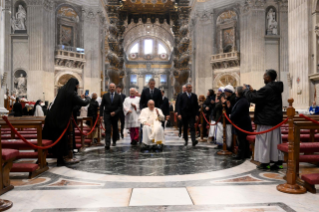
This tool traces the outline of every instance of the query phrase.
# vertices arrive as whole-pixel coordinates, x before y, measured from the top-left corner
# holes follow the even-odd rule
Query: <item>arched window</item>
[[[133,46],[130,51],[131,54],[136,53],[140,52],[139,51],[139,43],[137,43],[134,45]]]
[[[144,41],[144,54],[152,54],[153,52],[153,40],[151,39],[147,39],[145,40]]]
[[[167,54],[167,50],[166,49],[162,44],[158,44],[158,54]]]

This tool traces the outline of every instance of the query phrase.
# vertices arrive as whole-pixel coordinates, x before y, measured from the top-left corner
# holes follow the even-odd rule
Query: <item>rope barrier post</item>
[[[288,142],[289,142],[288,147],[288,165],[287,169],[286,180],[287,181],[285,184],[281,184],[277,186],[277,190],[285,193],[294,194],[302,194],[307,192],[305,188],[304,187],[297,184],[297,176],[298,174],[297,163],[299,163],[299,155],[300,141],[298,140],[295,141],[294,128],[294,120],[295,110],[292,106],[294,100],[289,98],[288,103],[289,101],[289,106],[287,110],[287,114],[289,127]]]
[[[81,162],[78,160],[80,159],[74,158],[73,151],[73,127],[71,123],[72,123],[72,116],[71,118],[69,128],[69,149],[68,158],[66,160],[67,163],[72,164]]]
[[[223,119],[223,150],[220,151],[216,154],[221,155],[231,155],[232,153],[227,150],[227,145],[226,140],[227,136],[226,129],[226,120],[225,115],[226,111],[225,104],[223,104],[223,109],[222,113]]]
[[[82,136],[80,132],[81,139],[81,143],[82,147],[81,148],[81,152],[85,150],[85,137],[83,134]],[[81,125],[81,132],[83,132],[83,120],[82,116],[80,121]]]

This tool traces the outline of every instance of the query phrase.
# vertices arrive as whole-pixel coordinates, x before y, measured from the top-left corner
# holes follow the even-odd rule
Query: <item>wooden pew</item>
[[[38,149],[36,153],[28,152],[19,152],[19,155],[32,155],[37,154],[38,165],[34,164],[13,164],[12,172],[29,172],[29,178],[32,178],[48,170],[49,169],[46,160],[47,150]],[[12,125],[16,128],[35,128],[37,131],[37,140],[32,142],[33,143],[39,146],[44,146],[42,144],[49,145],[53,142],[46,140],[43,144],[42,138],[42,127],[43,121],[39,120],[38,121],[34,120],[22,120],[20,117],[20,120],[15,118],[9,120]],[[2,145],[4,148],[7,146],[14,149],[23,150],[27,149],[30,150],[35,148],[30,147],[21,140],[13,139],[14,140],[2,141]],[[0,120],[0,125],[4,128],[9,128],[9,127],[4,120]],[[1,129],[0,131],[0,138],[1,136]]]

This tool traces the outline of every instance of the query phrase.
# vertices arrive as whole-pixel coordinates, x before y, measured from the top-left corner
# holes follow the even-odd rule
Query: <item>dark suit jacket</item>
[[[177,96],[175,104],[175,112],[178,112],[179,102],[180,98],[183,93],[179,93]]]
[[[197,95],[193,93],[192,92],[190,99],[187,95],[187,93],[183,93],[180,97],[178,107],[178,115],[181,115],[185,117],[193,117],[198,116],[199,112],[198,108],[199,108]]]
[[[162,100],[162,104],[160,108],[162,111],[164,115],[164,116],[168,116],[169,114],[169,102],[167,97],[164,97],[163,102]]]
[[[141,110],[147,107],[147,105],[148,101],[152,99],[155,103],[155,107],[160,108],[160,107],[162,103],[162,95],[160,90],[156,88],[154,88],[154,92],[153,97],[151,97],[150,90],[150,88],[145,88],[142,92],[140,102],[140,108]]]
[[[116,113],[115,117],[117,117],[119,116],[123,106],[121,97],[120,96],[120,95],[115,92],[114,91],[114,95],[113,102],[111,102],[111,98],[110,93],[104,94],[102,98],[102,102],[100,108],[100,115],[101,117],[105,114],[104,113],[107,115],[110,115],[111,112],[115,112]]]
[[[122,104],[123,104],[126,97],[126,94],[125,96],[122,92],[120,95],[120,96],[122,100]],[[124,117],[124,113],[123,110],[120,112],[120,116],[123,117]]]

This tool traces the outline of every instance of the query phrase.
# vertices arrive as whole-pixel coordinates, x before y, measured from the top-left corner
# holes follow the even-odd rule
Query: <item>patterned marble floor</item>
[[[55,160],[48,160],[50,168],[47,172],[29,181],[26,174],[21,173],[11,174],[11,182],[16,188],[0,197],[13,201],[14,207],[8,211],[34,212],[79,211],[84,212],[88,211],[131,212],[183,211],[214,212],[270,212],[274,211],[299,212],[312,212],[319,211],[319,195],[309,193],[301,195],[289,195],[277,191],[276,186],[284,182],[282,178],[285,171],[275,172],[260,171],[249,161],[233,161],[228,157],[216,155],[213,144],[201,143],[196,147],[183,147],[183,141],[177,137],[177,132],[171,129],[166,129],[166,147],[163,153],[154,153],[140,154],[137,148],[130,148],[128,137],[118,143],[117,147],[113,147],[111,151],[107,152],[101,147],[89,148],[83,153],[76,154],[81,160],[81,164],[65,167],[55,167]],[[306,173],[319,172],[319,168],[313,165],[301,164],[301,174]]]

